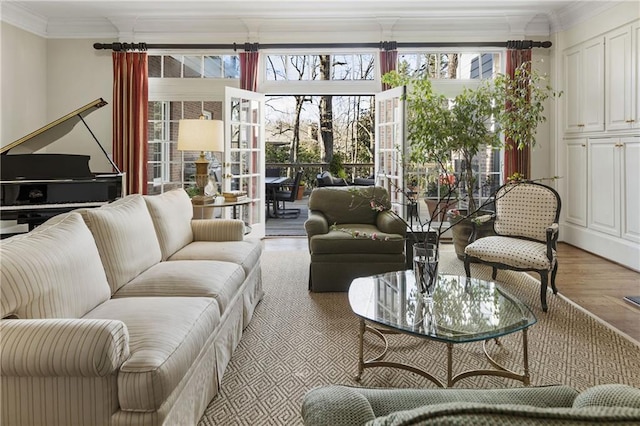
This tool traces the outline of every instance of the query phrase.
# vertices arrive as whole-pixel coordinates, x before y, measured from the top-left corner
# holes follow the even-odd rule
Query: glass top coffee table
[[[382,367],[394,367],[414,372],[430,380],[440,387],[450,387],[460,380],[471,376],[488,375],[505,377],[522,381],[527,386],[530,382],[528,363],[527,328],[536,323],[536,318],[526,305],[508,294],[495,282],[462,276],[441,274],[432,300],[426,299],[417,291],[413,271],[407,270],[354,279],[348,293],[351,308],[360,319],[358,344],[359,348],[359,358],[357,380],[359,381],[365,368]],[[418,337],[447,343],[447,380],[443,382],[428,372],[416,367],[397,362],[383,361],[390,348],[384,334],[405,333]],[[522,333],[523,373],[514,372],[502,366],[491,357],[487,349],[487,341],[493,340],[499,346],[498,338],[518,331]],[[482,341],[485,355],[495,369],[472,370],[453,375],[453,344]],[[368,330],[384,341],[384,348],[381,354],[369,360],[364,360],[364,335]]]

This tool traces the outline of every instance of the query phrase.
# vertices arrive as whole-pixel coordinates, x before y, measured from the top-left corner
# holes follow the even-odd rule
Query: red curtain
[[[380,55],[381,72],[381,76],[387,73],[396,69],[397,61],[397,57],[396,42],[383,42],[383,46]],[[382,90],[387,90],[391,88],[388,84],[382,82]]]
[[[506,138],[505,143],[506,147],[504,153],[504,172],[503,174],[504,182],[512,175],[517,172],[524,176],[527,180],[531,178],[531,167],[530,148],[527,146],[519,150],[512,140]],[[506,72],[510,77],[514,77],[515,70],[524,63],[531,61],[531,49],[508,49],[506,57]],[[510,108],[510,105],[505,105],[505,108]]]
[[[259,60],[258,43],[254,44],[245,44],[245,51],[240,53],[240,88],[246,90],[253,91],[257,91],[258,62]]]
[[[140,193],[145,195],[147,191],[147,151],[148,147],[147,138],[148,102],[148,61],[146,52],[113,52],[112,56],[113,60],[113,157],[116,164],[126,175],[126,194]]]

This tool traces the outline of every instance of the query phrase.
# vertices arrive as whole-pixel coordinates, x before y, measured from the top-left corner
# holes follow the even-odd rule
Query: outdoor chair
[[[265,172],[265,176],[270,177],[277,177],[281,176],[281,168],[266,168]]]
[[[275,212],[275,216],[279,218],[297,218],[300,214],[300,208],[286,208],[285,202],[294,202],[297,198],[298,188],[300,187],[303,171],[301,170],[296,172],[296,174],[293,183],[289,184],[283,184],[280,190],[275,191],[274,200],[276,207]],[[282,207],[280,207],[280,203],[282,203]]]
[[[391,206],[388,191],[382,187],[369,186],[362,187],[326,187],[314,189],[309,198],[309,217],[305,223],[305,229],[308,237],[310,256],[309,290],[316,292],[326,292],[347,291],[354,278],[405,269],[404,241],[408,225],[390,210]],[[374,199],[381,210],[372,208],[370,201]]]
[[[328,171],[324,171],[316,176],[317,182],[317,187],[334,186],[347,186],[348,182],[343,178],[335,177]]]
[[[558,237],[558,222],[561,206],[559,194],[551,187],[535,182],[526,181],[505,184],[497,190],[494,196],[496,210],[495,214],[482,216],[477,220],[484,221],[494,218],[494,231],[496,235],[475,239],[475,231],[471,237],[471,243],[465,247],[464,266],[467,277],[471,276],[470,263],[475,262],[490,265],[492,269],[492,279],[496,279],[498,269],[521,271],[533,271],[539,273],[541,281],[540,299],[543,311],[547,311],[546,293],[550,275],[550,282],[553,293],[557,294],[555,279],[558,267],[556,250]]]

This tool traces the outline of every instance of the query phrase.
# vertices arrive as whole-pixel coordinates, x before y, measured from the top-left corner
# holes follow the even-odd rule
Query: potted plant
[[[407,85],[410,89],[406,95],[407,107],[407,131],[409,143],[409,160],[414,164],[431,165],[437,177],[436,186],[440,190],[436,206],[430,211],[432,219],[441,217],[459,201],[466,203],[468,216],[478,211],[477,200],[473,197],[475,182],[471,165],[474,156],[484,147],[502,147],[502,141],[491,120],[499,113],[500,108],[495,100],[501,96],[491,80],[483,81],[476,89],[465,89],[450,102],[446,96],[435,92],[429,79],[425,77],[410,77],[393,70],[383,76],[382,80],[392,86]],[[458,176],[454,175],[449,166],[453,152],[460,153],[462,168]]]
[[[410,161],[415,164],[435,164],[439,181],[444,183],[444,194],[441,186],[439,204],[434,214],[449,210],[451,200],[460,200],[462,209],[454,209],[455,214],[449,216],[458,258],[462,256],[472,228],[470,220],[477,215],[483,207],[475,195],[476,182],[471,165],[474,157],[484,148],[500,149],[503,145],[500,131],[513,140],[517,148],[535,145],[535,130],[538,124],[546,120],[544,114],[544,102],[548,97],[557,94],[547,85],[541,85],[545,77],[531,70],[531,63],[525,63],[517,69],[513,77],[501,74],[492,80],[484,80],[476,88],[466,88],[451,101],[445,96],[435,92],[427,76],[409,76],[393,71],[384,75],[381,80],[393,87],[404,85],[409,87],[406,97],[407,105],[407,128]],[[453,153],[458,153],[462,161],[460,173],[452,179],[448,165]],[[493,226],[488,222],[484,232],[490,232]]]
[[[428,208],[430,217],[439,222],[443,222],[447,211],[457,206],[458,200],[458,194],[456,188],[457,179],[454,173],[446,174],[439,173],[437,174],[432,174],[427,177],[428,182],[424,194],[424,201]]]

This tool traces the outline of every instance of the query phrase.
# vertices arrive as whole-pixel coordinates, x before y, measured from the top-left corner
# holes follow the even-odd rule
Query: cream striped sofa
[[[131,195],[101,208],[76,211],[56,216],[29,233],[0,241],[1,286],[0,291],[1,386],[0,425],[195,425],[210,401],[217,393],[226,367],[262,295],[260,259],[262,243],[244,238],[244,224],[238,220],[192,220],[192,203],[182,189],[152,196]]]

